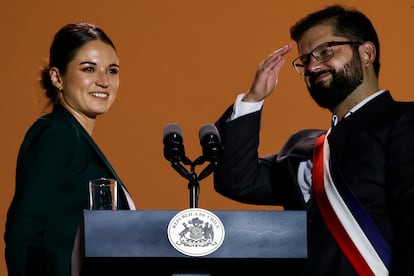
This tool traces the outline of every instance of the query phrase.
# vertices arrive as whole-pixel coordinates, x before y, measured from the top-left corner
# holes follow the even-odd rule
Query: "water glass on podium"
[[[93,179],[89,181],[89,210],[117,210],[117,180],[109,178],[101,178],[97,179]]]

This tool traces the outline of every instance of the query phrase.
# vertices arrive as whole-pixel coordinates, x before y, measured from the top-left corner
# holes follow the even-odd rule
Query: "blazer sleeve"
[[[63,199],[55,197],[61,187],[57,183],[62,183],[68,164],[74,157],[77,136],[75,132],[68,132],[64,125],[58,124],[50,124],[48,120],[39,119],[31,128],[26,135],[19,152],[16,170],[16,187],[15,194],[8,212],[7,219],[5,236],[6,246],[6,259],[10,275],[24,275],[27,262],[27,254],[30,254],[30,248],[41,248],[44,243],[44,233],[48,214],[43,210],[53,210],[54,202]],[[35,255],[41,252],[31,252]]]

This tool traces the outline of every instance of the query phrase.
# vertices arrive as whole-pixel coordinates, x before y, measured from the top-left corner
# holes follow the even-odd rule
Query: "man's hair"
[[[376,46],[376,57],[373,63],[373,67],[378,78],[380,67],[380,47],[377,34],[370,20],[364,14],[353,8],[347,9],[339,5],[334,5],[307,15],[296,23],[290,28],[290,35],[293,40],[298,43],[301,38],[302,38],[303,34],[311,28],[322,24],[331,26],[334,35],[347,38],[352,41],[362,42],[370,41]]]

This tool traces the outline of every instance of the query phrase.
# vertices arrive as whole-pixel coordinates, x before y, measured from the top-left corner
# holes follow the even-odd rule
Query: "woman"
[[[121,181],[112,167],[91,137],[98,116],[108,111],[116,97],[119,84],[119,62],[114,45],[108,36],[99,28],[89,23],[78,23],[65,25],[55,36],[50,49],[49,65],[42,70],[41,83],[46,95],[53,108],[52,112],[41,117],[33,124],[26,134],[18,155],[16,173],[16,189],[7,217],[5,237],[6,247],[6,259],[9,275],[71,275],[71,254],[77,229],[81,219],[82,210],[88,208],[88,180],[105,177],[118,179],[119,185],[118,209],[135,209],[134,205]]]

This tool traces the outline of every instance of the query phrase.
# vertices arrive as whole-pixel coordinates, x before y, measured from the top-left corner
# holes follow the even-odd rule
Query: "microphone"
[[[200,128],[199,133],[199,137],[202,148],[203,157],[206,161],[218,163],[221,159],[223,155],[223,148],[221,144],[221,140],[220,135],[215,125],[211,124],[205,124]]]
[[[187,157],[186,157],[183,143],[182,130],[178,125],[174,124],[169,124],[164,128],[163,133],[164,155],[165,159],[171,162],[171,165],[180,175],[189,180],[193,179],[191,175],[180,162],[182,162],[186,165],[192,164],[191,160]]]
[[[176,124],[169,124],[164,128],[163,133],[164,156],[168,161],[173,162],[178,162],[182,161],[184,164],[189,165],[191,164],[191,161],[186,157],[183,142],[182,131],[180,127]]]
[[[214,125],[210,124],[206,124],[201,127],[199,131],[199,135],[200,143],[202,147],[202,156],[195,160],[195,164],[199,165],[205,162],[205,161],[209,161],[210,163],[200,174],[197,179],[202,180],[213,172],[215,168],[220,162],[223,155],[223,148],[221,144],[221,139],[219,133],[217,129]]]

